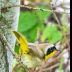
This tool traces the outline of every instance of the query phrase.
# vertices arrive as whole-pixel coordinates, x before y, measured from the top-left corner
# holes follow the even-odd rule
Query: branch
[[[19,58],[16,54],[12,49],[13,49],[7,41],[0,28],[0,37],[2,40],[4,44],[5,42],[5,44],[13,55],[17,60]],[[23,69],[24,67],[24,71],[27,72],[27,71],[24,65],[21,61],[21,60],[18,61],[19,63],[22,67]]]
[[[15,7],[24,7],[30,9],[38,10],[50,12],[52,13],[55,12],[62,14],[64,13],[65,14],[69,14],[71,13],[64,12],[53,10],[42,9],[37,7],[32,7],[24,5],[13,5],[9,6],[5,6],[0,9],[6,8]]]
[[[58,24],[60,25],[59,19],[58,18],[55,13],[54,11],[53,14]],[[53,11],[52,5],[51,3],[50,6]]]
[[[49,6],[49,4],[42,3],[30,2],[32,1],[27,1],[28,3],[29,4],[41,6]],[[69,8],[63,7],[62,4],[61,2],[61,4],[56,6],[52,6],[53,8],[60,7],[64,9],[71,9]],[[64,4],[70,6],[70,3],[66,3]]]
[[[43,71],[48,71],[54,68],[59,66],[61,64],[59,63],[56,64],[46,69],[41,70]]]

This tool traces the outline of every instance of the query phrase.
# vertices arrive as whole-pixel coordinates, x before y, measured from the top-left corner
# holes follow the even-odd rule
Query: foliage
[[[48,41],[51,43],[55,43],[61,39],[62,37],[62,33],[60,31],[59,32],[55,26],[51,26],[47,27],[44,29],[42,37],[41,36],[42,41],[46,41],[44,40],[48,38]]]
[[[18,47],[15,43],[15,50],[14,48],[15,53],[19,54],[19,45]]]
[[[22,33],[24,35],[25,35],[29,43],[30,42],[35,42],[37,39],[37,28],[40,28],[41,32],[42,32],[44,28],[44,23],[43,25],[44,22],[43,21],[45,18],[46,20],[48,16],[49,17],[51,13],[49,12],[44,12],[37,10],[36,13],[24,12],[25,13],[21,12],[20,11],[19,22],[18,27],[18,31]],[[49,8],[44,6],[40,7],[42,6],[39,7],[45,9],[51,9]]]
[[[18,27],[18,31],[23,32],[21,31],[26,31],[30,29],[36,24],[37,20],[36,16],[33,14],[29,12],[24,12],[26,13],[20,12],[19,22]]]
[[[48,12],[37,10],[37,15],[39,18],[39,20],[43,20],[48,18],[46,17],[49,17],[51,13],[49,12]],[[39,8],[44,9],[48,9],[49,10],[51,8],[43,6],[39,6]]]

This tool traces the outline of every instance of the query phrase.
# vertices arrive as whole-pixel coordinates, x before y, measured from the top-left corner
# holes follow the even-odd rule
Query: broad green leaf
[[[41,39],[43,41],[45,41],[46,38],[48,38],[48,41],[51,43],[55,43],[61,39],[62,37],[62,33],[60,31],[59,32],[55,26],[49,26],[48,28],[47,26],[43,32]]]
[[[56,33],[53,33],[53,37],[52,35],[51,40],[48,41],[51,43],[55,43],[61,39],[62,37],[62,35],[60,31],[56,31]]]
[[[35,42],[37,39],[37,28],[40,28],[41,33],[42,32],[44,28],[44,25],[42,23],[38,23],[34,26],[32,26],[34,27],[29,30],[24,32],[25,31],[21,32],[25,37],[26,35],[26,37],[29,43],[30,42]]]
[[[57,30],[56,27],[50,26],[48,27],[46,27],[43,32],[42,38],[41,38],[43,42],[46,38],[50,38],[49,39],[51,38],[53,33],[55,32],[52,32]]]
[[[31,41],[33,42],[37,40],[37,30],[39,27],[41,32],[42,31],[44,27],[42,23],[37,23],[37,25],[32,29],[31,29],[30,33]]]
[[[30,29],[35,25],[36,25],[37,21],[37,19],[35,15],[29,12],[24,12],[26,13],[20,12],[19,20],[18,29],[19,32],[26,31]]]
[[[46,17],[49,17],[51,13],[52,12],[49,12],[37,10],[37,15],[39,18],[39,20],[43,20],[48,18]],[[50,10],[50,8],[48,7],[43,6],[39,6],[39,8],[44,9]]]

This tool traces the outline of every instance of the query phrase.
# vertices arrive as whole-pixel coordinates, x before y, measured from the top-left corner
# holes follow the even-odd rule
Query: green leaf
[[[48,41],[51,43],[55,43],[61,39],[62,37],[62,35],[60,31],[56,31],[56,33],[53,33],[53,37],[52,35],[51,40]]]
[[[39,18],[39,20],[43,20],[48,18],[46,17],[49,17],[51,13],[52,12],[49,12],[37,10],[37,15]],[[48,7],[43,6],[39,6],[39,8],[44,9],[50,10],[50,8]]]
[[[15,50],[14,48],[15,53],[19,54],[19,46],[15,45]]]
[[[33,26],[33,30],[32,28],[30,32],[31,41],[33,42],[37,40],[37,30],[39,27],[41,32],[42,31],[44,27],[42,23],[37,23],[37,24],[34,28]]]
[[[45,41],[46,38],[48,38],[48,41],[51,43],[55,43],[61,39],[62,37],[62,33],[60,31],[59,32],[55,26],[49,26],[48,28],[47,26],[43,32],[41,39],[43,41]]]
[[[46,27],[43,32],[42,36],[41,40],[42,39],[43,42],[46,38],[49,38],[49,40],[54,32],[52,32],[57,30],[56,27],[50,26],[48,27]]]
[[[37,28],[40,28],[41,33],[42,32],[44,28],[44,25],[42,23],[38,23],[34,26],[32,26],[34,27],[29,30],[24,32],[25,31],[21,32],[24,36],[26,36],[28,42],[35,42],[37,39]]]
[[[29,12],[24,12],[26,13],[20,12],[19,20],[18,29],[19,32],[26,31],[30,29],[35,25],[36,25],[37,21],[37,19],[35,15]]]

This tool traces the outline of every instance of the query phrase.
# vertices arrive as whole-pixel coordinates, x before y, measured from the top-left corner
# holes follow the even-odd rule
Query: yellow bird
[[[24,35],[23,36],[20,32],[12,30],[12,32],[15,36],[17,40],[20,45],[20,50],[19,51],[21,55],[21,60],[23,63],[25,65],[29,68],[35,68],[41,66],[46,60],[54,55],[58,50],[57,51],[56,47],[53,46],[55,45],[48,43],[40,44],[28,43]]]

